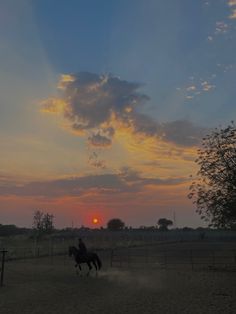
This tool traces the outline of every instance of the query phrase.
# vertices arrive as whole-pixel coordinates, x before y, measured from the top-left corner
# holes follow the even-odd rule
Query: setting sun
[[[98,219],[97,218],[93,218],[93,223],[96,224],[98,223]]]

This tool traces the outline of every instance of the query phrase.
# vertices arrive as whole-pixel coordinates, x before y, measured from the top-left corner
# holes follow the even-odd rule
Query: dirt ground
[[[236,272],[218,271],[165,270],[161,269],[123,269],[110,268],[108,260],[97,277],[94,271],[88,278],[85,274],[86,264],[83,268],[83,275],[78,277],[75,273],[73,260],[65,260],[61,258],[52,262],[46,259],[12,262],[6,263],[5,286],[0,289],[0,314],[55,314],[77,314],[103,313],[121,314],[169,313],[186,313],[190,314],[199,313],[217,313],[221,314],[236,313]]]

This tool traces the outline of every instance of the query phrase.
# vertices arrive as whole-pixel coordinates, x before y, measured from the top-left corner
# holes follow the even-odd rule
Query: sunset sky
[[[158,219],[164,217],[172,219],[175,212],[177,226],[204,226],[187,196],[192,174],[196,173],[196,153],[202,137],[213,128],[229,124],[236,116],[236,90],[235,86],[236,72],[236,0],[85,0],[0,0],[0,143],[1,147],[0,162],[0,223],[13,223],[20,226],[31,226],[33,213],[36,209],[53,213],[57,227],[73,226],[92,226],[94,217],[98,219],[97,226],[104,226],[110,218],[119,217],[129,226],[155,225]]]

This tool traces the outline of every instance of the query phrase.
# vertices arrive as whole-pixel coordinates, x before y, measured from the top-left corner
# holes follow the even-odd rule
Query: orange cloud
[[[231,19],[236,19],[236,0],[229,0],[228,3],[229,6],[231,7],[232,13],[229,17]]]
[[[62,114],[68,110],[68,106],[66,102],[63,99],[59,98],[48,98],[48,99],[43,101],[40,103],[41,107],[41,112],[47,113],[58,114]]]

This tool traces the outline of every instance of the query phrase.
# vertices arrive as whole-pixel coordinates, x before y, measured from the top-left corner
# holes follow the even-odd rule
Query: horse
[[[81,272],[81,268],[80,264],[85,263],[88,265],[89,269],[87,275],[88,276],[92,268],[91,263],[93,264],[96,270],[96,274],[98,269],[99,270],[100,270],[102,266],[102,263],[100,259],[96,253],[88,251],[87,253],[81,253],[79,249],[78,249],[74,246],[70,246],[69,249],[69,256],[74,256],[75,262],[76,262],[75,267],[79,267],[79,268]],[[78,270],[77,273],[78,275]]]

